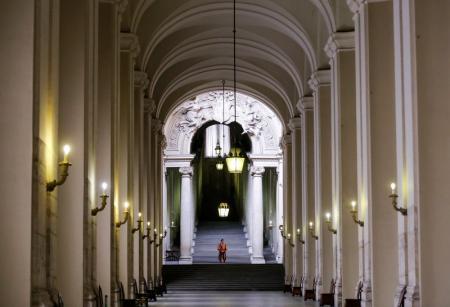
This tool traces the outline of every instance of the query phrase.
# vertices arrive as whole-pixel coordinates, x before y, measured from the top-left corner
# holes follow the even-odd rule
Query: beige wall
[[[0,77],[0,139],[3,145],[0,155],[0,169],[5,180],[0,185],[0,193],[2,197],[2,216],[0,226],[0,237],[3,251],[0,257],[0,268],[2,279],[0,290],[0,300],[3,306],[30,306],[31,280],[31,257],[32,189],[33,112],[33,81],[34,5],[34,1],[5,1],[0,12],[0,37],[2,44],[0,51],[0,69],[2,73]]]
[[[389,183],[395,181],[396,171],[395,119],[394,86],[393,22],[392,3],[388,2],[369,4],[369,46],[370,60],[369,64],[370,96],[371,171],[372,175],[371,179],[372,209],[372,254],[373,302],[374,306],[392,306],[397,285],[398,275],[397,213],[393,210],[388,197],[390,193]]]
[[[450,93],[450,67],[448,58],[450,53],[450,1],[415,1],[417,74],[418,110],[419,143],[420,203],[420,249],[422,301],[422,306],[444,307],[450,306],[449,285],[450,267],[449,263],[450,255],[450,225],[449,221],[450,211],[450,162],[450,105],[449,101]]]

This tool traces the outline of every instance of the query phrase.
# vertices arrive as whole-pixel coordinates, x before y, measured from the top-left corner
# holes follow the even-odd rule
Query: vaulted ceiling
[[[348,31],[353,29],[352,16],[344,0],[236,0],[237,48],[237,82],[238,90],[256,97],[271,106],[286,122],[298,112],[295,106],[301,97],[311,94],[307,82],[312,72],[329,67],[328,59],[323,49],[330,34],[336,31]],[[233,85],[233,0],[129,0],[127,9],[123,16],[121,27],[122,32],[131,32],[137,34],[141,50],[136,63],[136,69],[147,72],[150,82],[147,95],[155,101],[157,106],[157,116],[164,120],[175,106],[184,100],[204,91],[221,88],[221,80],[226,80],[228,89]]]

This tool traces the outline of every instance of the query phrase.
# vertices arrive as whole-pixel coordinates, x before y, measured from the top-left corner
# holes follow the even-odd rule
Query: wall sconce
[[[364,222],[358,219],[358,212],[356,206],[356,201],[352,201],[351,204],[351,209],[350,213],[352,214],[352,217],[355,223],[362,227],[364,226]]]
[[[100,195],[101,201],[100,207],[97,207],[91,210],[91,214],[92,216],[96,216],[98,212],[104,210],[107,204],[107,198],[110,197],[106,194],[106,190],[108,186],[107,183],[103,182],[102,185],[102,195]]]
[[[325,216],[327,225],[328,226],[328,230],[334,234],[337,234],[337,230],[332,228],[331,213],[327,212],[326,212]]]
[[[283,225],[279,225],[279,227],[278,227],[280,231],[281,236],[285,239],[288,237],[286,236],[284,231],[284,227]]]
[[[318,236],[315,234],[314,225],[314,224],[311,220],[309,223],[309,231],[311,235],[312,238],[316,240],[318,240]]]
[[[390,188],[391,186],[391,193],[389,196],[392,200],[393,209],[399,212],[403,215],[406,216],[407,214],[407,210],[408,209],[404,208],[398,206],[397,198],[398,200],[398,195],[396,192],[396,185],[395,183],[391,183]]]
[[[159,241],[155,246],[155,247],[159,247],[162,243],[163,239],[167,236],[167,227],[165,227],[164,230],[164,232],[159,234]]]
[[[151,228],[150,227],[151,224],[149,220],[147,223],[147,225],[146,234],[142,236],[142,238],[144,241],[147,237],[148,239],[150,235]],[[149,239],[149,244],[151,244],[155,241],[153,240],[151,240]]]
[[[305,240],[302,239],[301,229],[299,228],[297,228],[297,236],[298,240],[301,244],[305,244]]]
[[[287,239],[290,246],[293,247],[295,246],[294,242],[293,244],[291,240],[291,235],[289,232],[287,235]]]
[[[127,222],[129,218],[129,214],[128,207],[129,209],[129,204],[130,203],[126,202],[124,204],[125,209],[124,207],[124,220],[122,221],[116,222],[116,227],[119,228],[124,224],[127,223]]]
[[[178,228],[177,227],[172,219],[170,227],[172,229]]]
[[[52,180],[54,181],[47,182],[47,191],[49,192],[53,191],[56,187],[62,185],[66,180],[69,174],[68,171],[69,168],[72,164],[68,162],[68,156],[72,148],[68,145],[64,145],[63,148],[64,155],[63,157],[63,161],[58,164],[61,170],[60,176],[59,180]]]
[[[143,220],[142,222],[142,215],[140,211],[138,214],[137,227],[132,229],[132,231],[133,235],[136,231],[140,231]]]
[[[273,228],[272,220],[269,220],[269,224],[268,227],[271,231]]]

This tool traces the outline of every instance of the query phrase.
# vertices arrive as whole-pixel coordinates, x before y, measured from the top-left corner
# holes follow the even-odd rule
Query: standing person
[[[222,262],[225,263],[226,259],[226,255],[227,247],[226,242],[225,244],[223,237],[220,241],[219,245],[218,245],[217,249],[219,253],[219,262],[222,263]]]

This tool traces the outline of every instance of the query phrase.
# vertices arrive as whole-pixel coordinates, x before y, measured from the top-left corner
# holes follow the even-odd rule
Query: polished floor
[[[281,292],[261,291],[194,291],[182,291],[171,291],[162,298],[158,297],[158,302],[149,304],[152,306],[206,306],[232,307],[241,306],[264,307],[269,307],[274,306],[278,307],[299,306],[319,306],[318,303],[310,301],[304,302],[302,297],[291,297],[293,296]]]

